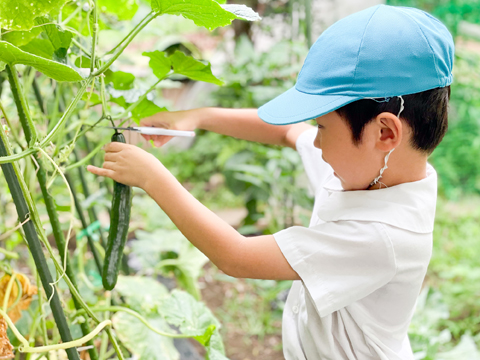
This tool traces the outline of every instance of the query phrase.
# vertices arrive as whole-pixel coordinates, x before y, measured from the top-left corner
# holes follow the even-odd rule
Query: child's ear
[[[391,150],[399,146],[402,140],[403,134],[403,124],[399,118],[393,114],[388,112],[385,112],[378,115],[375,120],[378,126],[377,128],[378,130],[376,142],[376,148],[382,151],[386,152]]]

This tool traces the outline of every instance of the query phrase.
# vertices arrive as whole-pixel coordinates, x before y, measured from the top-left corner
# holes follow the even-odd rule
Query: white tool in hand
[[[187,131],[173,130],[155,127],[107,127],[112,129],[121,130],[128,130],[138,132],[142,134],[149,135],[158,135],[175,136],[192,137],[196,136],[194,131]]]

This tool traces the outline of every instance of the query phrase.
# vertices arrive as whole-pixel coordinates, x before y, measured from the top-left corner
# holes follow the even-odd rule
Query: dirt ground
[[[252,360],[256,359],[269,360],[284,360],[281,348],[281,322],[275,324],[278,329],[278,334],[264,336],[263,341],[257,336],[246,333],[237,323],[228,323],[222,322],[223,327],[220,331],[224,342],[227,357],[232,360]],[[218,280],[214,278],[215,273],[222,272],[210,264],[207,264],[204,268],[204,275],[198,280],[201,287],[202,299],[217,317],[221,319],[221,310],[227,311],[225,304],[225,300],[233,293],[237,294],[238,291],[247,291],[251,290],[251,286],[243,279],[239,279],[234,283]],[[204,354],[200,350],[204,349],[199,349],[200,354]],[[235,288],[235,293],[231,290]]]

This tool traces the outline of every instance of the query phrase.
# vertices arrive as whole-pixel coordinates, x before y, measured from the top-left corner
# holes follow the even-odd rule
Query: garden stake
[[[38,168],[36,172],[38,181],[41,189],[45,204],[51,225],[56,245],[61,257],[62,263],[66,264],[65,272],[75,286],[77,286],[75,275],[66,250],[66,243],[65,239],[58,216],[53,198],[48,192],[46,184],[47,184],[47,179],[46,172],[41,159],[37,157]],[[31,140],[28,136],[29,132],[28,123],[25,118],[21,123],[28,143]],[[83,335],[88,335],[91,331],[87,321],[80,324]],[[95,346],[91,349],[89,349],[89,353],[91,360],[98,360],[98,356]],[[43,104],[41,93],[35,91],[35,95],[39,104]],[[76,310],[81,309],[80,303],[74,298],[74,303]],[[20,119],[25,116],[26,108],[18,112]],[[11,89],[14,96],[19,89],[15,87]],[[35,80],[33,82],[33,89],[37,88]],[[17,102],[17,111],[21,105],[22,104]],[[46,115],[43,105],[41,108],[42,112]],[[90,341],[89,345],[93,345],[93,341]],[[18,93],[15,98],[19,98]]]
[[[65,174],[65,178],[66,177],[72,191],[75,203],[76,210],[82,224],[83,230],[87,229],[88,225],[84,216],[83,211],[81,204],[78,199],[74,185],[69,174]],[[90,249],[92,252],[97,269],[100,275],[102,274],[102,261],[98,252],[95,246],[94,241],[88,232],[86,232],[86,235]]]
[[[57,291],[53,291],[51,284],[53,281],[47,265],[45,256],[33,223],[32,221],[26,221],[23,226],[25,237],[32,255],[45,292],[48,298],[51,298],[50,306],[62,340],[64,342],[72,341],[72,337],[67,323]],[[14,202],[20,222],[23,222],[29,218],[29,210],[23,193],[18,180],[13,164],[2,164],[1,166],[8,184]],[[8,156],[7,150],[3,140],[4,136],[3,129],[0,129],[1,138],[0,139],[0,156]],[[71,348],[66,350],[69,360],[80,360],[79,354],[75,348]]]

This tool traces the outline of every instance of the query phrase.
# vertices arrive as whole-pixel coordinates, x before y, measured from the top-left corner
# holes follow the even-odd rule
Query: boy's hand
[[[154,169],[165,169],[162,163],[151,154],[134,145],[126,144],[118,142],[110,142],[105,147],[105,161],[102,169],[91,165],[87,165],[87,170],[95,175],[104,176],[111,178],[117,182],[130,186],[136,186],[145,189],[147,183],[154,173]]]
[[[199,114],[200,109],[194,109],[192,110],[162,112],[160,112],[150,117],[145,118],[140,121],[140,126],[150,126],[172,130],[191,131],[197,130],[200,113]],[[173,136],[159,135],[147,135],[141,134],[148,141],[152,139],[155,147],[161,147],[173,138]]]

